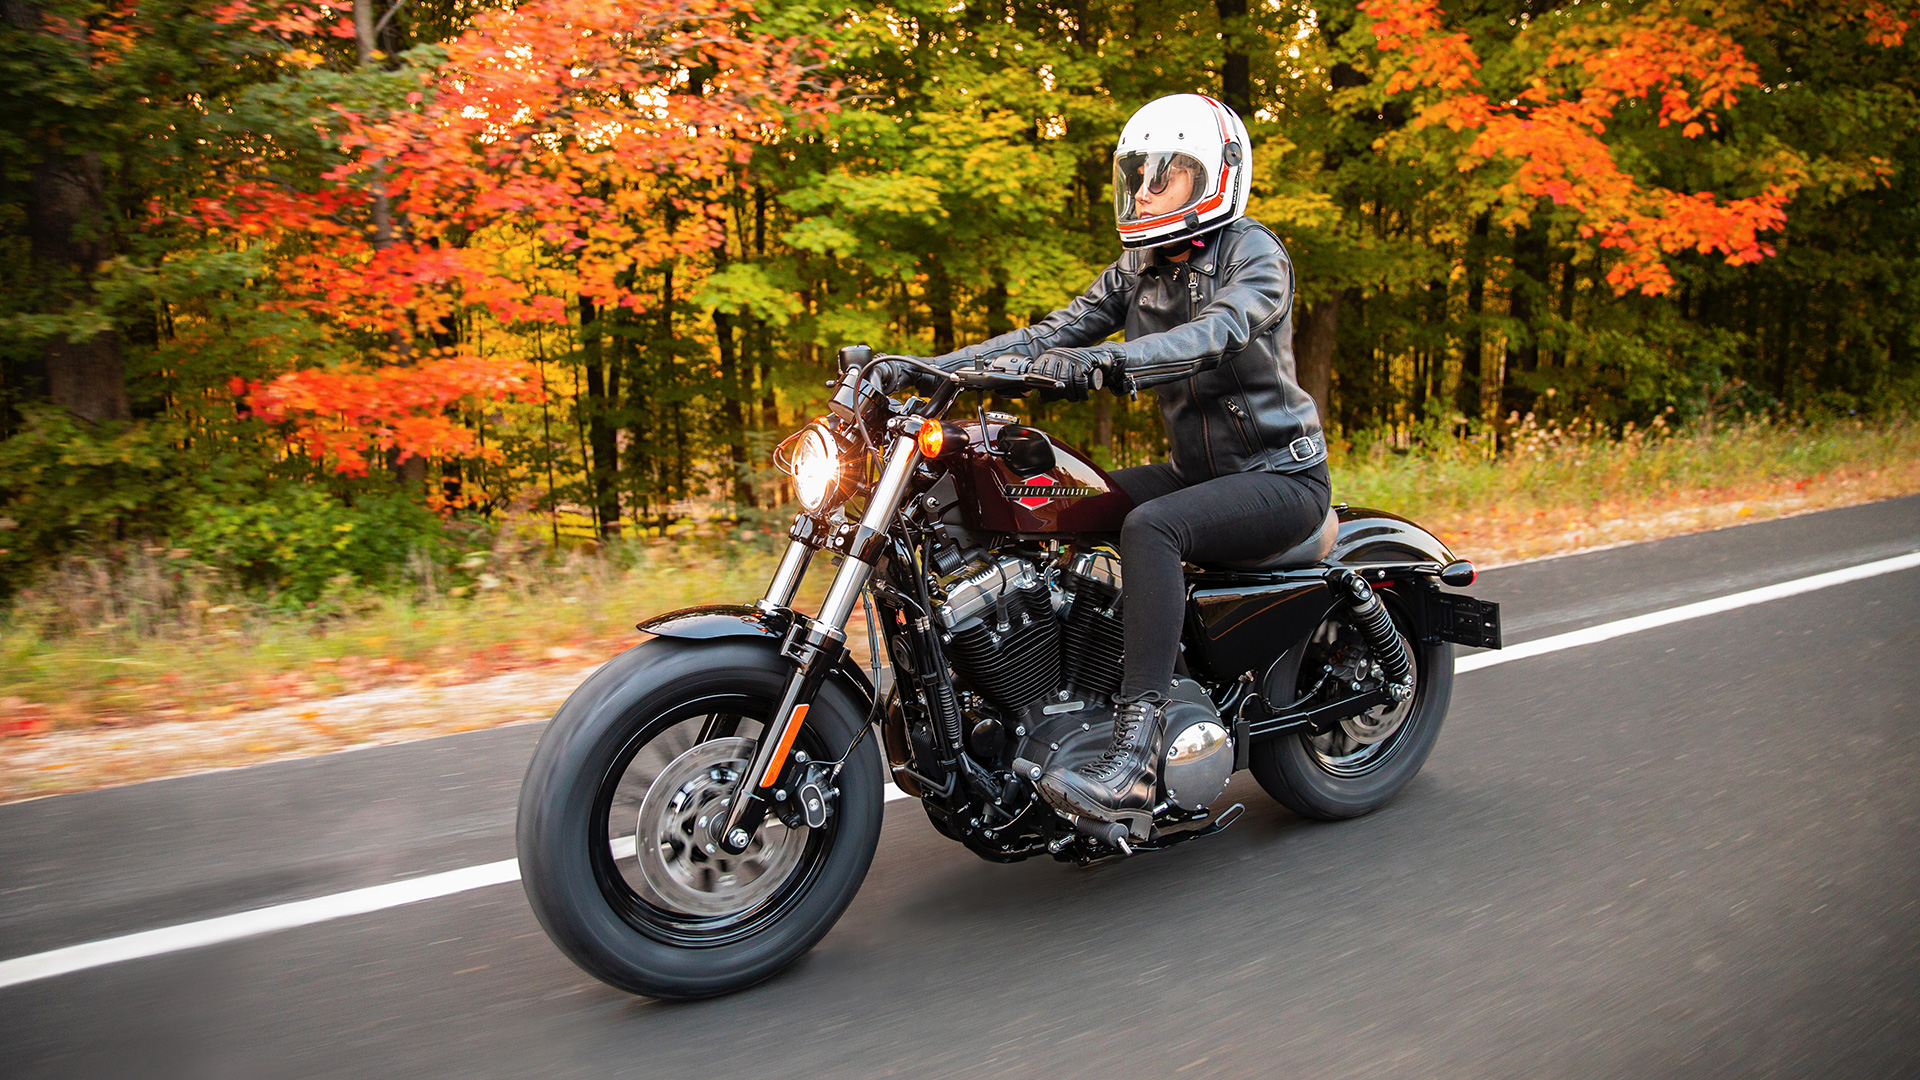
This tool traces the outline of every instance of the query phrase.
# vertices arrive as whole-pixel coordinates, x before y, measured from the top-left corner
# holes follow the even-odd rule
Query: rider
[[[1168,461],[1118,470],[1114,478],[1137,505],[1125,520],[1119,544],[1124,576],[1124,671],[1111,745],[1103,756],[1075,768],[1051,767],[1038,784],[1044,797],[1061,810],[1111,820],[1116,812],[1136,814],[1152,806],[1162,710],[1172,683],[1185,608],[1183,563],[1256,560],[1304,542],[1323,526],[1331,502],[1325,443],[1314,403],[1297,382],[1292,342],[1293,272],[1288,254],[1274,233],[1245,215],[1252,163],[1247,131],[1238,116],[1210,96],[1181,94],[1159,98],[1138,110],[1124,127],[1114,158],[1115,215],[1123,252],[1080,297],[1041,321],[934,360],[948,370],[981,361],[1006,370],[1038,372],[1067,384],[1067,396],[1080,399],[1103,383],[1117,394],[1154,389],[1170,449]],[[1106,341],[1124,330],[1124,344]]]

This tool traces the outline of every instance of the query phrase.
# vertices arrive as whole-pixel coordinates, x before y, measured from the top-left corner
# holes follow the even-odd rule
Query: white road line
[[[511,859],[230,915],[97,941],[0,962],[0,988],[114,963],[225,942],[409,904],[519,879],[518,860]]]
[[[77,945],[0,962],[0,988],[121,962],[231,941],[410,904],[519,880],[518,860],[509,859],[356,890]],[[1595,643],[1651,629],[1920,566],[1920,551],[1513,645],[1499,651],[1461,657],[1455,670],[1465,672]],[[627,837],[613,844],[616,858],[632,857],[633,839]],[[887,802],[907,797],[890,782],[884,791]]]
[[[1693,603],[1509,646],[1501,650],[1462,657],[1456,663],[1456,673],[1462,673],[1558,651],[1588,645],[1639,632],[1920,566],[1920,551]]]

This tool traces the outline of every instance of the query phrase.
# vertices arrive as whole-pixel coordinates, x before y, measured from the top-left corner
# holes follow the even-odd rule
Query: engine
[[[941,582],[947,599],[936,608],[952,664],[966,686],[1010,721],[1053,704],[1079,702],[1093,704],[1115,693],[1121,681],[1123,646],[1120,594],[1111,575],[1098,572],[1094,557],[1082,555],[1065,568],[1051,570],[1040,559],[1007,553],[979,554]]]
[[[1062,566],[1039,553],[973,552],[953,573],[943,576],[935,613],[947,656],[955,672],[964,744],[974,759],[990,768],[1007,767],[1014,758],[1075,763],[1100,755],[1111,735],[1111,697],[1121,686],[1124,643],[1121,593],[1110,555],[1080,553]],[[1175,820],[1202,815],[1221,794],[1233,769],[1234,749],[1229,728],[1200,684],[1182,677],[1172,686],[1161,755],[1162,795]]]
[[[1014,555],[985,555],[972,561],[941,582],[947,598],[935,611],[947,637],[947,651],[956,671],[972,690],[1008,717],[1017,714],[1022,707],[1053,691],[1061,677],[1061,634],[1049,587],[1039,564]]]

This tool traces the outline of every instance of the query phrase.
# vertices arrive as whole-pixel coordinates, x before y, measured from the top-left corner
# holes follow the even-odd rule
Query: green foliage
[[[0,443],[0,600],[24,584],[33,567],[78,544],[122,539],[173,521],[184,493],[174,470],[168,429],[163,424],[133,423],[88,429],[60,410],[44,406],[27,406],[21,431]]]
[[[307,605],[344,586],[385,586],[400,580],[412,558],[442,556],[448,542],[438,520],[415,500],[400,492],[361,495],[349,505],[311,486],[286,484],[246,500],[202,500],[187,508],[188,525],[173,538],[194,559],[283,604]]]

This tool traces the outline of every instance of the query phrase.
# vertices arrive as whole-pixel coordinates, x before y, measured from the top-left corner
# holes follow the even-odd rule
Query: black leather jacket
[[[1189,484],[1241,471],[1300,472],[1326,458],[1325,442],[1314,403],[1297,381],[1292,339],[1293,273],[1289,257],[1279,239],[1259,223],[1242,217],[1224,227],[1183,263],[1168,262],[1149,249],[1127,251],[1067,307],[1029,326],[935,359],[946,368],[1007,354],[1036,357],[1050,347],[1093,347],[1123,328],[1126,343],[1101,346],[1123,358],[1127,374],[1138,387],[1157,390],[1173,468]]]

